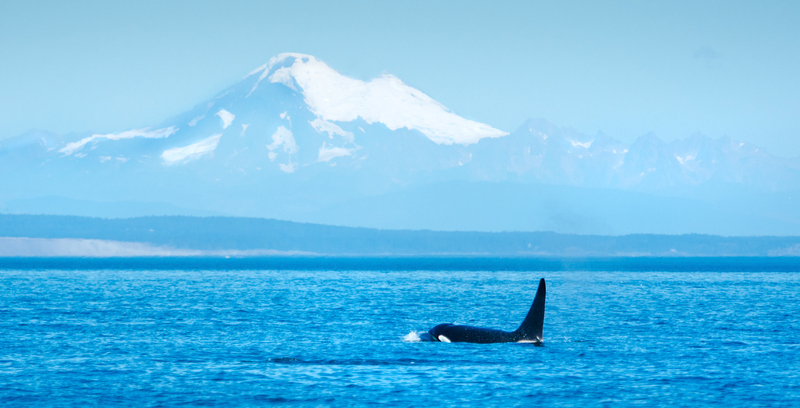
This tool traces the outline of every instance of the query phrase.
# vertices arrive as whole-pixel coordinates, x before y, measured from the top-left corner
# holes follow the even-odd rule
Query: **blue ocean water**
[[[566,264],[584,267],[570,270],[563,263],[531,270],[484,263],[487,270],[413,268],[413,258],[372,271],[356,258],[327,269],[311,261],[312,268],[262,269],[214,260],[167,261],[168,269],[153,268],[159,260],[61,260],[56,262],[0,260],[0,403],[4,406],[162,406],[187,405],[257,406],[266,405],[334,406],[386,405],[393,406],[449,406],[464,405],[527,406],[543,404],[561,406],[633,405],[660,406],[797,406],[800,402],[800,275],[797,260],[765,262],[761,272],[755,260],[640,260],[637,266],[612,270],[592,260]],[[415,341],[418,333],[447,322],[513,330],[525,317],[540,277],[548,280],[543,348],[527,344],[447,344]],[[469,264],[469,259],[451,260],[450,265]]]

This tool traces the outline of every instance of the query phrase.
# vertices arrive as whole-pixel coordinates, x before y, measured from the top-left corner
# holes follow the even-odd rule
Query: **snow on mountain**
[[[214,151],[219,143],[222,134],[217,134],[201,141],[182,147],[178,147],[165,150],[161,155],[161,157],[166,165],[171,165],[199,158]]]
[[[235,118],[235,115],[229,112],[224,109],[221,110],[215,114],[215,116],[219,116],[222,121],[222,126],[223,130],[228,128]]]
[[[37,208],[52,208],[52,214],[60,211],[51,197],[106,204],[115,202],[160,203],[192,213],[258,216],[334,224],[348,223],[373,211],[376,228],[395,224],[378,222],[404,214],[405,219],[430,219],[430,208],[439,208],[442,214],[467,214],[455,207],[472,205],[478,199],[464,188],[444,189],[436,197],[401,193],[436,183],[511,183],[512,188],[485,188],[497,195],[482,198],[480,228],[514,226],[514,212],[503,206],[526,195],[515,195],[513,186],[565,186],[618,191],[604,195],[604,206],[626,206],[629,192],[666,194],[671,191],[698,196],[713,191],[791,192],[800,189],[800,160],[774,157],[756,147],[723,138],[717,140],[698,135],[668,143],[648,134],[628,145],[602,133],[588,135],[538,119],[529,120],[510,134],[457,115],[418,90],[388,74],[366,82],[346,77],[311,55],[280,54],[244,77],[241,81],[186,112],[154,126],[115,133],[59,135],[36,131],[0,143],[0,202],[18,202],[23,208],[39,197]],[[571,220],[570,232],[601,232],[584,226],[605,224],[562,214],[542,197],[539,210],[523,225],[548,227]],[[795,206],[787,204],[790,193],[763,213],[800,226]],[[364,201],[395,212],[389,215],[358,205]],[[596,218],[609,211],[599,207],[583,218]],[[536,221],[546,213],[562,222]],[[377,196],[408,198],[380,201]],[[459,225],[456,217],[452,223],[418,225]]]
[[[318,166],[336,166],[338,159],[364,160],[370,153],[375,160],[382,153],[366,151],[362,146],[371,144],[376,134],[391,134],[399,140],[420,135],[438,145],[469,145],[486,138],[496,138],[508,134],[490,126],[460,117],[423,93],[406,85],[396,77],[388,75],[366,82],[344,76],[313,56],[287,53],[275,57],[211,100],[200,104],[190,111],[152,127],[107,134],[91,134],[67,141],[57,149],[60,157],[99,163],[108,166],[120,164],[109,159],[118,157],[147,166],[157,165],[172,168],[188,165],[234,167],[238,173],[269,172],[293,173],[302,168]]]
[[[373,194],[416,183],[452,178],[477,181],[517,181],[592,187],[649,190],[681,185],[699,185],[710,181],[754,185],[776,191],[794,187],[798,171],[797,161],[777,159],[752,146],[697,136],[667,144],[653,135],[645,135],[629,146],[601,133],[593,136],[558,127],[543,120],[530,120],[510,134],[458,116],[420,91],[410,87],[392,75],[385,75],[367,82],[346,77],[311,55],[287,53],[275,56],[216,97],[154,127],[107,134],[93,134],[66,141],[55,149],[61,159],[90,161],[108,167],[122,164],[174,170],[184,166],[228,182],[261,173],[275,176],[297,174],[312,178],[316,174],[345,171],[366,173],[373,182],[382,178],[381,187],[358,187]]]
[[[58,151],[66,156],[71,155],[82,149],[85,146],[90,143],[97,143],[103,139],[110,140],[114,140],[131,139],[136,137],[151,138],[165,138],[175,133],[178,129],[172,125],[171,127],[167,128],[150,131],[149,129],[136,129],[123,132],[116,134],[95,134],[89,137],[83,138],[77,141],[69,143]]]
[[[369,82],[365,82],[344,76],[313,56],[301,54],[285,53],[272,58],[269,62],[251,72],[246,78],[261,73],[247,96],[256,91],[260,83],[266,79],[273,83],[280,83],[294,90],[299,88],[309,109],[319,118],[326,121],[351,122],[359,117],[369,124],[382,123],[392,130],[403,128],[418,130],[437,144],[473,144],[484,138],[496,138],[507,134],[488,125],[465,119],[451,112],[445,107],[418,90],[405,85],[401,80],[391,75],[384,75]]]

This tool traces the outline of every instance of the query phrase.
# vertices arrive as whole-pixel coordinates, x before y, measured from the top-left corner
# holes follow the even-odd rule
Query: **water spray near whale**
[[[461,325],[447,324],[441,324],[434,327],[427,332],[420,335],[420,341],[436,341],[448,343],[455,342],[480,343],[484,344],[491,343],[521,342],[541,345],[543,341],[543,329],[546,289],[545,280],[541,278],[532,306],[527,315],[518,329],[512,332],[508,332],[500,330]]]

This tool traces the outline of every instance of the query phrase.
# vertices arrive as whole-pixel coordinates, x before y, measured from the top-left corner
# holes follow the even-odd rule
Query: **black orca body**
[[[518,329],[512,332],[470,326],[447,324],[441,324],[436,326],[423,335],[423,340],[446,342],[491,343],[520,342],[539,344],[543,343],[543,326],[546,290],[545,280],[541,279],[532,305],[526,317]]]

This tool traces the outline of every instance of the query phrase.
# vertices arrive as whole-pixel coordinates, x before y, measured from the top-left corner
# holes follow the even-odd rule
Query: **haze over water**
[[[800,275],[789,261],[778,271],[725,272],[517,271],[207,270],[157,270],[133,269],[96,270],[0,269],[0,401],[4,406],[163,405],[328,405],[455,406],[468,402],[499,406],[520,405],[595,406],[599,404],[665,406],[790,406],[800,399],[800,341],[795,318],[800,312]],[[518,344],[479,345],[414,342],[415,335],[445,321],[513,331],[523,319],[541,276],[548,284],[544,347]]]

